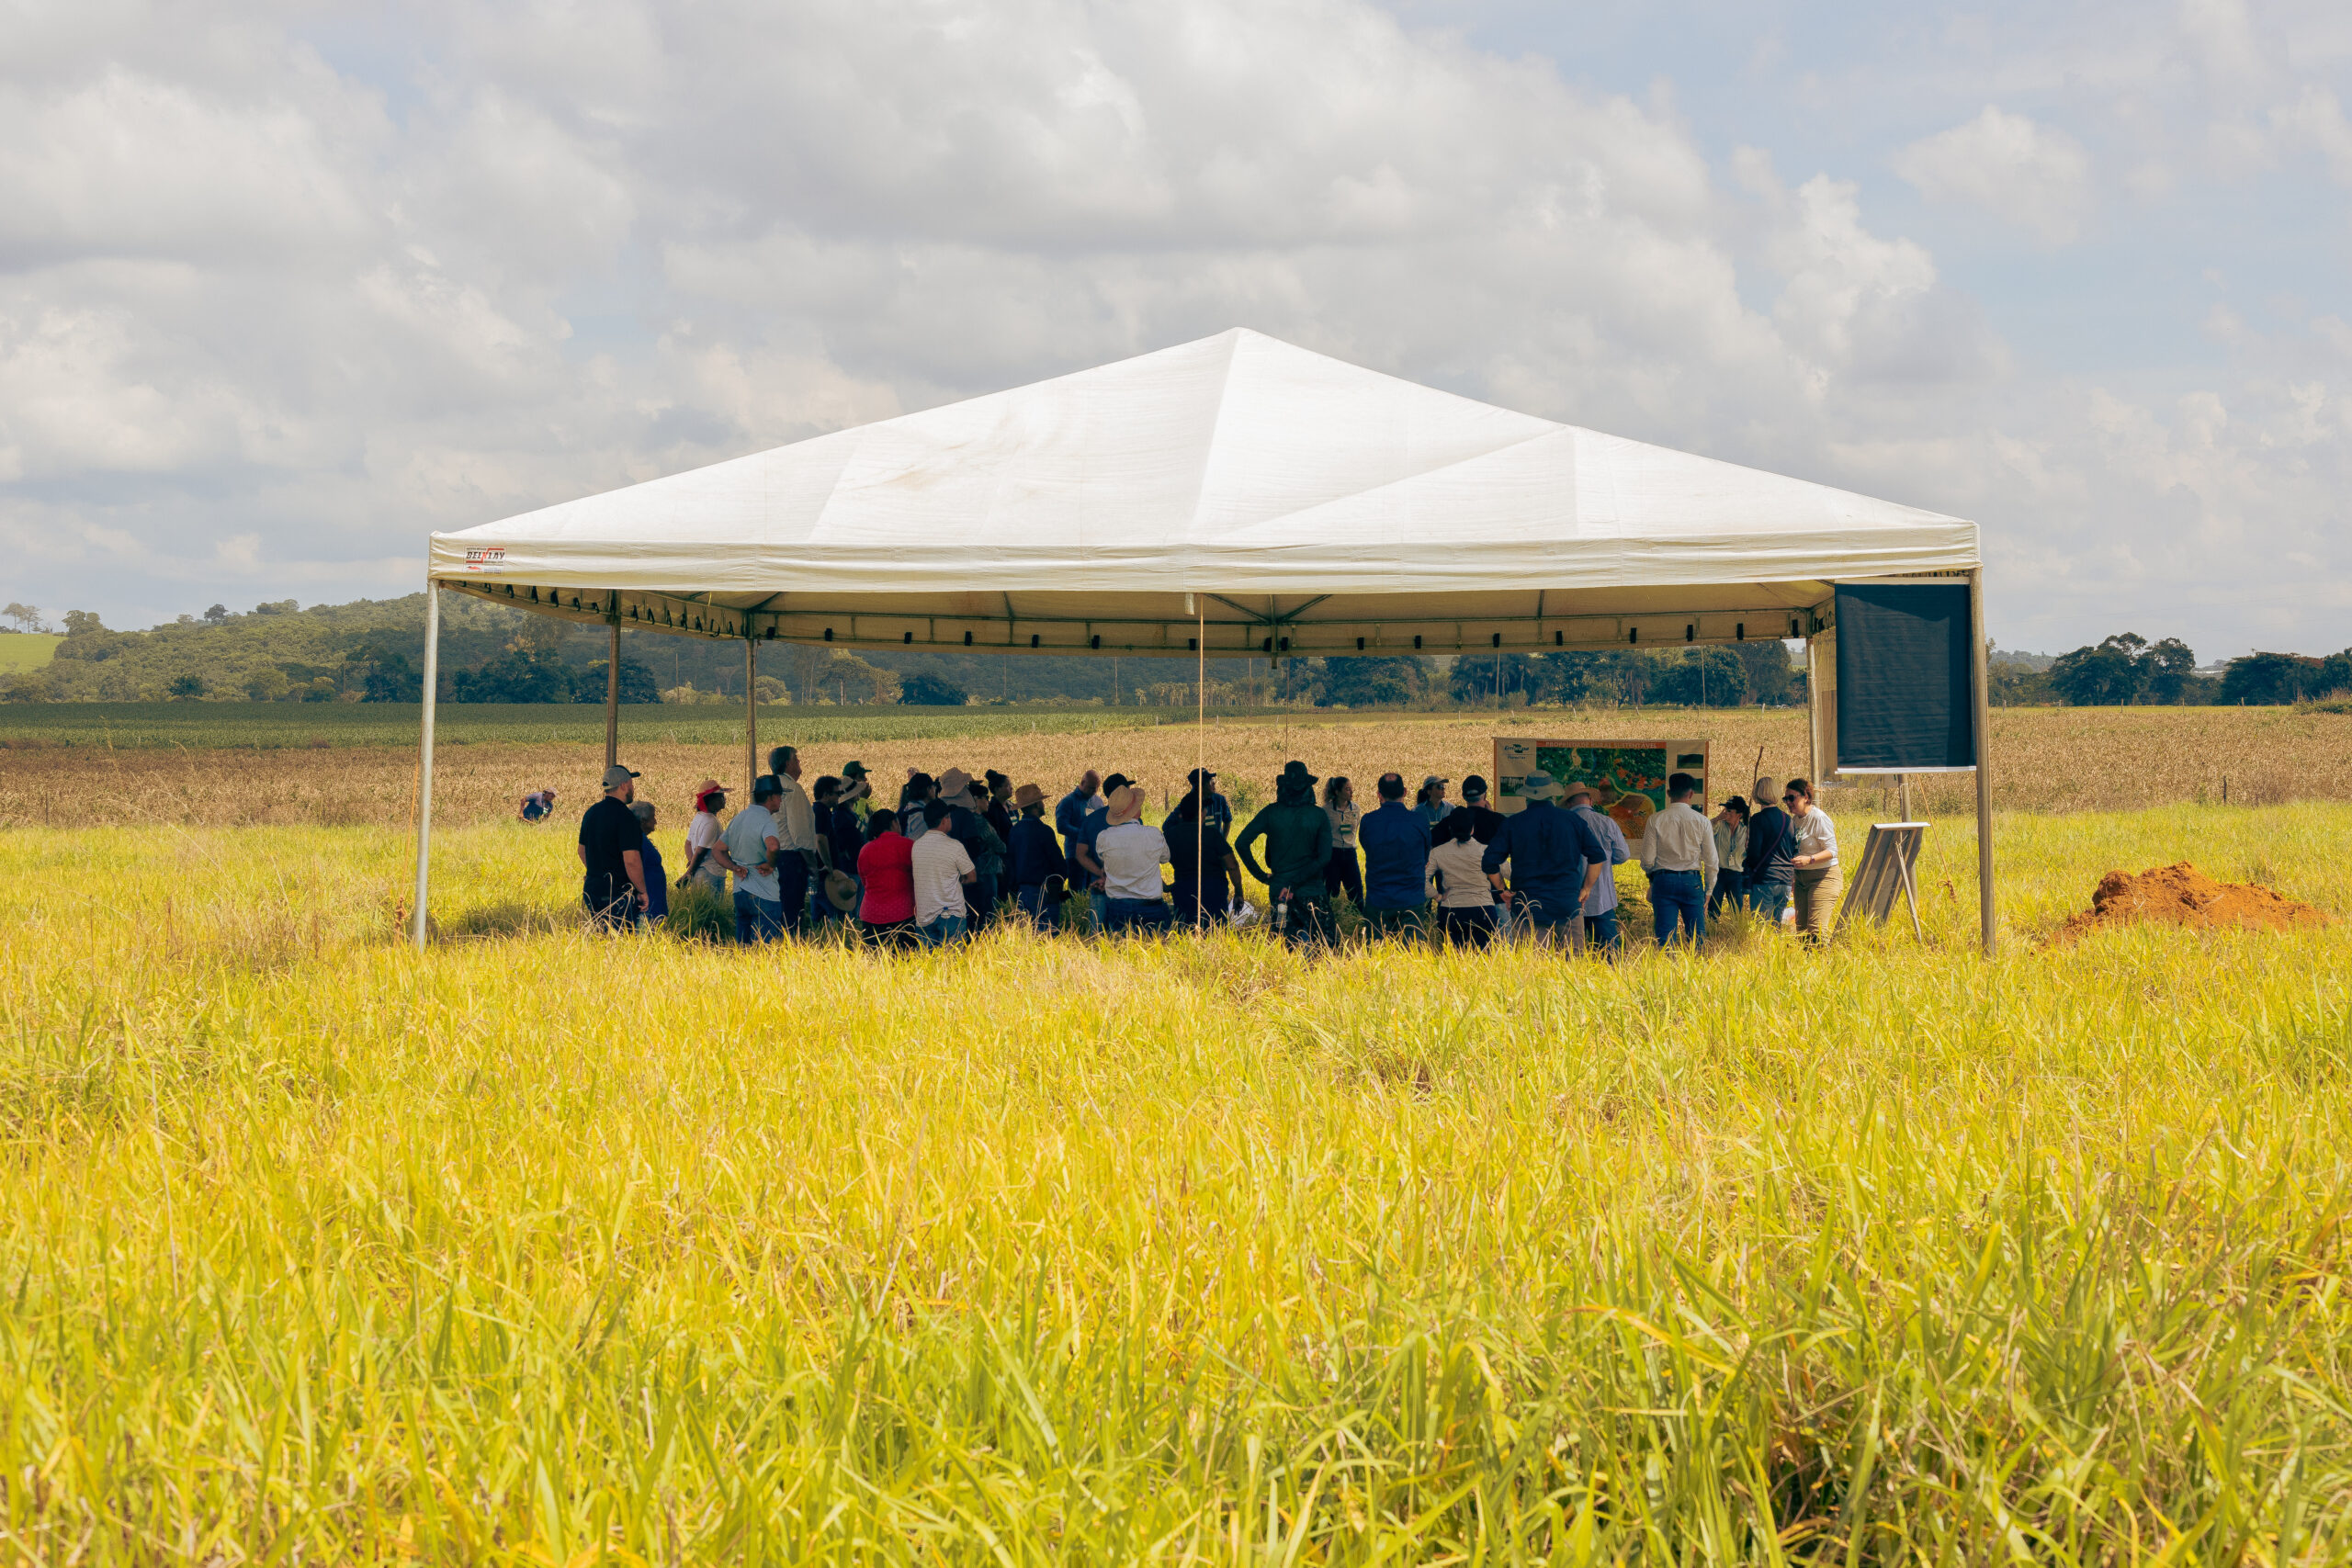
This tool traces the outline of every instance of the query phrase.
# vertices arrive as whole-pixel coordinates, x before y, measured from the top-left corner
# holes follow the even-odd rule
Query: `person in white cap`
[[[583,900],[594,922],[604,929],[619,930],[634,925],[639,912],[649,904],[643,853],[644,833],[638,817],[630,810],[637,773],[617,763],[607,766],[603,774],[603,796],[582,815],[576,849],[583,870]]]
[[[1414,807],[1429,826],[1433,827],[1450,814],[1453,808],[1446,801],[1448,780],[1435,775],[1425,776],[1417,795]]]

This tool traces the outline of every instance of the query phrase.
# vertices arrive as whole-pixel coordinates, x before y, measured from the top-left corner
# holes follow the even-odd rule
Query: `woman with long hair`
[[[1323,809],[1330,823],[1331,849],[1324,877],[1327,896],[1335,899],[1343,892],[1360,907],[1364,895],[1357,838],[1361,814],[1353,800],[1351,780],[1344,776],[1333,776],[1325,784]]]
[[[1788,810],[1793,829],[1794,893],[1797,931],[1806,942],[1824,942],[1831,935],[1831,922],[1843,887],[1834,822],[1815,802],[1813,786],[1804,779],[1791,779],[1781,798]]]

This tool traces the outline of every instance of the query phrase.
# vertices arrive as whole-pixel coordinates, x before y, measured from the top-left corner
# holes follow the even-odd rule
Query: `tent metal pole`
[[[744,668],[745,679],[745,734],[747,772],[744,799],[751,800],[753,784],[758,775],[756,704],[754,686],[755,677],[755,644],[748,637],[745,640]]]
[[[1196,598],[1196,761],[1195,787],[1196,800],[1195,897],[1194,930],[1199,931],[1207,925],[1204,898],[1208,873],[1204,862],[1205,820],[1210,795],[1205,769],[1205,594]]]
[[[1972,631],[1978,874],[1980,897],[1980,934],[1984,957],[1996,956],[1996,901],[1989,749],[1989,695],[1982,567],[1970,572],[1971,627]]]
[[[412,916],[413,944],[421,952],[426,945],[434,750],[437,679],[437,646],[440,623],[437,588],[428,573],[426,594],[427,599],[422,691],[422,711],[416,840],[417,847]]]
[[[607,688],[605,695],[605,766],[610,767],[617,761],[617,712],[619,697],[620,627],[615,618],[609,627],[607,671]]]
[[[1815,656],[1815,639],[1809,635],[1805,639],[1807,684],[1807,777],[1818,790],[1825,783],[1820,776],[1818,662]]]

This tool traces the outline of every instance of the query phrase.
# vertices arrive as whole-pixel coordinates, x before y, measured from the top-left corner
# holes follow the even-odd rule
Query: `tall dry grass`
[[[2352,798],[2352,716],[2284,709],[1998,709],[1992,717],[1996,804],[2012,810],[2072,811],[2181,802],[2250,804]],[[159,820],[194,825],[392,824],[411,819],[416,761],[412,750],[361,748],[256,751],[19,747],[0,750],[0,827],[59,827]],[[1365,782],[1392,768],[1411,778],[1490,771],[1494,734],[1710,739],[1719,795],[1747,787],[1757,755],[1776,779],[1807,771],[1803,715],[1758,710],[1651,710],[1645,713],[1548,714],[1333,721],[1261,719],[1213,722],[1204,735],[1205,756],[1230,795],[1263,800],[1283,761],[1295,755],[1322,774],[1342,773]],[[1147,728],[1075,735],[1027,730],[1016,717],[1008,732],[985,738],[825,741],[807,748],[808,779],[859,758],[893,791],[908,768],[996,767],[1058,795],[1086,766],[1140,776],[1156,795],[1177,794],[1203,743],[1188,727]],[[581,807],[591,798],[603,756],[600,745],[520,743],[444,745],[436,758],[436,820],[449,826],[510,817],[523,793],[551,784]],[[652,742],[628,747],[625,759],[646,774],[641,790],[667,809],[684,809],[694,784],[706,775],[739,784],[744,773],[741,746]],[[1917,781],[1915,809],[1954,816],[1973,808],[1969,779],[1951,776]],[[1883,795],[1867,787],[1851,795],[1852,808],[1879,816]],[[787,722],[762,735],[762,746],[794,739]]]
[[[2078,949],[1971,956],[1966,904],[1932,889],[1967,853],[1957,830],[1931,845],[1928,944],[1897,929],[1815,952],[1736,928],[1703,959],[1635,950],[1622,963],[1383,948],[1309,962],[1260,939],[1094,945],[999,934],[959,953],[892,959],[809,945],[756,951],[578,934],[565,838],[500,823],[446,836],[447,942],[422,957],[397,944],[398,829],[141,827],[0,835],[0,1553],[25,1562],[2336,1562],[2352,1552],[2352,1270],[2340,1224],[2352,1201],[2352,934],[2097,933]],[[2019,918],[2071,908],[2107,863],[2180,854],[2352,913],[2337,855],[2352,807],[2005,818]]]

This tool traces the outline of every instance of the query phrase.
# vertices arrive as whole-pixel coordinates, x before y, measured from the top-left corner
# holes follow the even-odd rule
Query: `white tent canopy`
[[[1835,583],[1863,578],[1964,576],[1981,591],[1978,530],[1973,523],[1518,413],[1388,377],[1238,329],[1190,344],[431,538],[428,584],[608,626],[607,760],[616,745],[619,631],[629,628],[744,640],[748,677],[760,640],[886,648],[1212,657],[1532,651],[1813,637],[1829,627]],[[429,593],[414,937],[425,937],[438,596]],[[1986,951],[1993,943],[1989,793],[1978,766],[1980,908]],[[1973,590],[1976,750],[1984,755],[1982,593]],[[756,769],[756,712],[746,679],[746,769]]]
[[[707,636],[887,647],[1185,655],[1204,635],[1208,656],[1591,648],[1808,635],[1834,579],[1967,572],[1978,565],[1977,527],[1968,522],[1480,404],[1235,329],[1189,344],[558,505],[432,540],[430,575],[442,585],[588,620]]]

